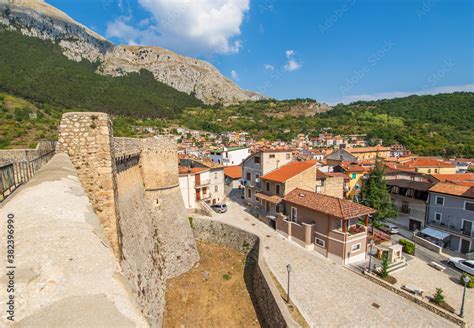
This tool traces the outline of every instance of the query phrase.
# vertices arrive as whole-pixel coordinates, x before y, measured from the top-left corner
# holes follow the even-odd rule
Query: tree
[[[381,268],[380,275],[383,279],[384,278],[388,277],[389,273],[388,272],[388,265],[389,267],[388,259],[388,255],[385,251],[382,256]]]
[[[384,179],[384,170],[381,161],[377,158],[375,166],[370,173],[367,180],[362,187],[362,198],[364,204],[377,210],[377,211],[372,218],[372,223],[374,226],[378,226],[381,220],[387,217],[393,217],[397,215],[397,212],[394,207],[391,199],[390,194]]]

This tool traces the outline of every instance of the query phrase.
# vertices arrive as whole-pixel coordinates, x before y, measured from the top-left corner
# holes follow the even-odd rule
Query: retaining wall
[[[52,151],[55,149],[55,142],[51,141],[41,140],[34,149],[10,149],[0,150],[0,165],[5,165],[11,163],[23,161],[30,161]]]
[[[427,240],[418,236],[414,236],[416,244],[418,244],[426,248],[439,254],[443,253],[442,252],[442,247],[430,242]]]
[[[283,327],[299,327],[299,325],[294,321],[271,278],[269,269],[264,261],[263,256],[260,256],[259,239],[256,235],[239,229],[238,228],[208,219],[198,218],[193,218],[192,222],[194,235],[196,239],[222,244],[240,252],[247,254],[245,270],[244,275],[245,281],[260,320],[260,324],[264,327],[270,327],[274,328]]]

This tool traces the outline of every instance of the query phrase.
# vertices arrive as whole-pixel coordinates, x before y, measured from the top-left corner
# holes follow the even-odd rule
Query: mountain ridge
[[[188,94],[192,94],[207,104],[219,104],[227,105],[247,101],[261,100],[267,98],[257,93],[243,89],[224,76],[210,63],[197,59],[180,55],[169,50],[155,46],[138,46],[116,45],[85,26],[77,22],[60,10],[40,0],[0,0],[0,26],[11,31],[15,30],[25,35],[55,42],[63,49],[63,54],[71,60],[78,61],[85,59],[91,62],[101,62],[96,72],[103,75],[122,76],[133,72],[137,73],[143,69],[150,71],[156,80]]]

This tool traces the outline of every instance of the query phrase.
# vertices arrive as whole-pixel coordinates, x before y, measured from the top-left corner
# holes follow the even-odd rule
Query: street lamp
[[[460,313],[460,317],[463,318],[464,316],[464,306],[466,291],[467,285],[470,281],[470,277],[467,274],[463,276],[462,275],[461,279],[464,283],[464,288],[462,301]]]
[[[369,262],[368,271],[370,274],[371,270],[371,262],[372,252],[372,248],[374,244],[374,240],[372,239],[370,242],[369,258]]]
[[[286,266],[288,275],[287,294],[287,303],[291,302],[290,301],[290,273],[292,268],[290,264],[289,264]]]

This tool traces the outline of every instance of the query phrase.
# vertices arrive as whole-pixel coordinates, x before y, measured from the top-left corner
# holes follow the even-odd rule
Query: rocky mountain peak
[[[41,0],[0,0],[0,29],[15,30],[26,35],[57,43],[62,49],[65,56],[72,60],[79,61],[84,59],[92,62],[99,61],[98,73],[106,75],[119,76],[144,69],[152,72],[156,80],[164,83],[178,90],[189,94],[194,93],[197,98],[208,104],[221,103],[225,105],[244,101],[264,99],[265,97],[257,93],[242,89],[232,81],[225,77],[210,63],[190,57],[182,56],[166,49],[154,46],[139,46],[115,45],[103,37],[71,18],[63,12]]]

